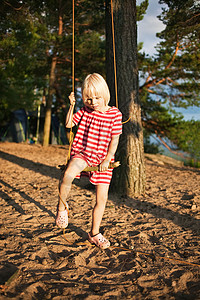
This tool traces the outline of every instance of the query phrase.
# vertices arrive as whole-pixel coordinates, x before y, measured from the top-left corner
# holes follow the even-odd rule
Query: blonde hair
[[[85,79],[82,85],[82,97],[84,104],[87,104],[87,99],[95,96],[103,98],[105,102],[105,106],[106,105],[109,103],[110,99],[110,92],[107,84],[105,80],[101,75],[97,73],[92,73],[94,74],[89,74]]]

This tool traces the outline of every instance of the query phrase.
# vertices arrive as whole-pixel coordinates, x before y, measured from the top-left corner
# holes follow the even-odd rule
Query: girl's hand
[[[109,167],[109,161],[108,160],[104,160],[99,166],[99,171],[102,172],[107,171]]]
[[[70,104],[70,105],[74,106],[76,101],[75,97],[74,92],[71,92],[69,96]]]

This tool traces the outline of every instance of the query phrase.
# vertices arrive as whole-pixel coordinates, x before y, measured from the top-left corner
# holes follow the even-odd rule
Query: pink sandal
[[[69,213],[68,208],[68,204],[67,207],[64,211],[61,211],[57,209],[56,221],[56,225],[60,228],[64,229],[65,228],[68,226],[68,217]]]
[[[98,247],[102,249],[105,249],[109,247],[110,246],[110,242],[105,238],[103,236],[101,233],[99,233],[93,236],[90,235],[90,233],[88,233],[88,239],[91,244],[95,244]]]

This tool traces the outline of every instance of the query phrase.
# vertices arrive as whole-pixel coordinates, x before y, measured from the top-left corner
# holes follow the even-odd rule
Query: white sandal
[[[56,222],[56,224],[59,228],[63,229],[67,227],[68,225],[68,217],[69,213],[68,206],[66,203],[66,209],[63,211],[61,211],[57,209]]]
[[[103,236],[101,233],[99,233],[93,236],[90,235],[90,233],[88,233],[88,239],[91,244],[95,244],[98,247],[102,249],[105,249],[109,247],[110,246],[110,242],[105,238]]]

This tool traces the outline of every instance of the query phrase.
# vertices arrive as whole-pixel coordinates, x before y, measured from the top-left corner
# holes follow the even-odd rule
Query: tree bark
[[[54,87],[56,78],[55,69],[56,71],[57,59],[56,53],[52,59],[50,75],[49,82],[49,88],[47,101],[46,106],[45,120],[44,127],[43,146],[47,146],[49,145],[49,141],[51,125],[51,119],[52,105],[52,101],[55,88]],[[59,10],[58,31],[58,35],[61,36],[63,32],[63,22],[61,5],[62,1],[59,1]],[[55,50],[55,54],[57,51],[58,50]]]
[[[49,83],[49,87],[48,96],[46,104],[46,111],[45,116],[44,131],[43,142],[43,146],[47,146],[49,145],[49,141],[51,124],[51,114],[52,102],[54,91],[55,73],[57,58],[55,57],[53,57],[51,65],[51,69]]]
[[[136,0],[113,0],[113,5],[115,32],[116,63],[117,75],[119,108],[123,116],[123,121],[126,121],[130,116],[130,119],[127,123],[123,125],[123,134],[121,135],[116,158],[121,161],[121,166],[114,172],[113,177],[112,186],[117,193],[126,196],[135,196],[145,193],[145,169],[143,141],[143,133],[141,119],[141,109],[139,100],[138,87],[137,47],[136,9]],[[107,80],[111,94],[111,105],[116,105],[115,100],[114,73],[113,55],[112,34],[111,11],[111,5],[109,0],[106,0],[106,52]]]

